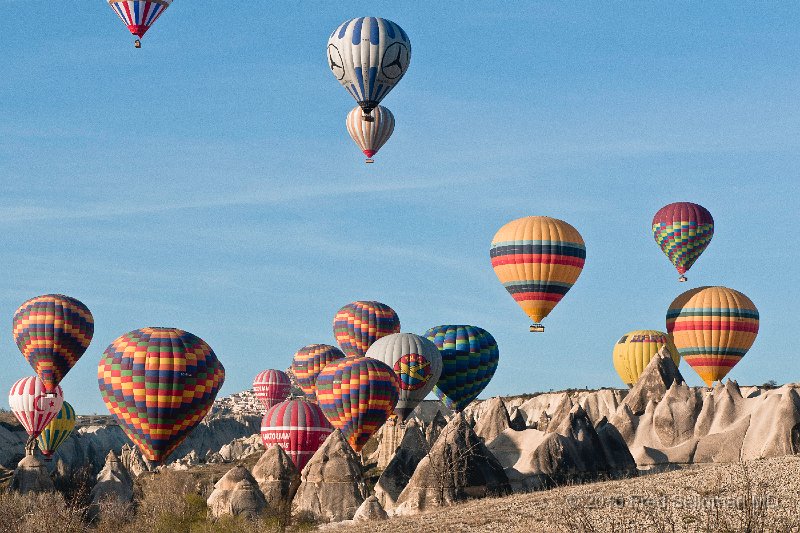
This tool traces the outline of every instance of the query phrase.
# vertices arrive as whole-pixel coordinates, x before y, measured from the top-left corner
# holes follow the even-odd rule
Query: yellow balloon
[[[637,382],[643,371],[654,355],[662,348],[666,346],[676,366],[680,364],[680,356],[674,344],[666,333],[655,330],[634,330],[621,337],[614,347],[613,354],[613,364],[622,381],[631,387]]]

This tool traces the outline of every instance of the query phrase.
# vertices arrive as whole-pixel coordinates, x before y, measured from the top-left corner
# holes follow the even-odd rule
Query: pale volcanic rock
[[[253,468],[252,473],[270,507],[276,509],[281,509],[290,504],[300,483],[300,474],[292,460],[280,445],[276,445],[265,451]]]
[[[442,430],[447,424],[447,420],[441,411],[437,411],[431,421],[423,424],[423,429],[426,441],[429,448],[432,447]]]
[[[357,522],[364,521],[376,521],[385,520],[389,517],[377,497],[373,495],[365,499],[354,515],[353,520]]]
[[[96,483],[90,494],[91,504],[89,511],[89,520],[92,521],[102,513],[103,504],[111,500],[116,500],[116,504],[126,507],[132,506],[134,495],[134,483],[130,474],[114,452],[109,452],[103,470],[98,474]]]
[[[214,485],[214,489],[207,501],[210,515],[216,518],[226,515],[240,516],[250,519],[255,519],[264,512],[267,507],[267,503],[254,478],[244,466],[236,466],[230,470]]]
[[[671,447],[681,443],[693,437],[695,425],[702,405],[702,398],[697,389],[690,388],[684,383],[673,382],[662,399],[655,408],[653,414],[653,425],[661,443],[666,447]]]
[[[474,431],[479,437],[483,438],[485,443],[489,444],[492,440],[510,427],[511,423],[510,417],[502,398],[498,397],[494,397],[483,403],[484,408],[481,413],[474,427]]]
[[[377,481],[375,488],[375,494],[384,509],[392,510],[397,499],[405,488],[422,459],[427,455],[429,448],[424,436],[419,428],[415,425],[407,428],[402,441],[393,457]]]
[[[641,415],[649,402],[660,402],[674,382],[680,384],[685,381],[666,348],[662,348],[650,361],[634,386],[623,400],[622,405],[626,405],[634,415]]]
[[[21,494],[51,492],[55,491],[53,482],[43,462],[34,455],[26,455],[19,463],[13,474],[9,490],[17,492]]]

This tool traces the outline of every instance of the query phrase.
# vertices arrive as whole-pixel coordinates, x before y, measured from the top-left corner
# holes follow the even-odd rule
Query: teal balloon
[[[497,343],[491,334],[479,327],[467,325],[442,325],[431,328],[423,335],[434,343],[440,350],[443,362],[443,371],[433,391],[442,402],[451,410],[459,412],[468,406],[486,387],[495,373],[499,362],[499,351]]]

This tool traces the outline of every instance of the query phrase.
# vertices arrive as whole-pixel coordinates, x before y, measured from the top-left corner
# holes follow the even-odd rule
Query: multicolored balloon
[[[655,330],[636,330],[628,333],[619,339],[613,350],[613,364],[622,381],[630,387],[635,384],[650,361],[662,348],[666,347],[677,367],[680,363],[680,356],[674,344],[666,333]]]
[[[742,293],[725,287],[698,287],[682,294],[673,301],[668,310],[666,320],[667,329],[679,353],[710,387],[714,381],[721,381],[746,353],[755,341],[759,327],[759,313],[752,301]]]
[[[409,418],[416,407],[431,391],[439,379],[442,371],[442,357],[438,348],[429,340],[421,336],[409,333],[396,333],[377,340],[366,353],[366,357],[376,359],[384,363],[394,371],[399,380],[400,394],[394,412],[402,422]]]
[[[75,427],[76,421],[75,412],[73,408],[68,402],[64,401],[61,409],[55,418],[54,417],[37,438],[37,443],[40,450],[45,457],[50,458],[64,441],[71,435]]]
[[[21,305],[15,313],[13,320],[13,334],[20,351],[42,380],[47,393],[53,392],[64,377],[88,348],[94,332],[94,322],[92,314],[86,306],[76,299],[64,295],[50,294],[32,298]]]
[[[388,20],[374,17],[360,17],[343,22],[330,36],[327,47],[328,63],[333,75],[356,101],[366,115],[370,114],[387,94],[394,88],[406,72],[410,63],[411,45],[409,38],[400,26]]]
[[[9,404],[12,411],[32,439],[37,438],[47,426],[60,412],[63,402],[63,393],[61,387],[57,386],[52,392],[46,391],[44,384],[39,377],[26,377],[17,381],[12,385],[9,395]]]
[[[385,107],[377,106],[372,113],[373,120],[365,120],[359,107],[354,108],[348,115],[346,121],[347,129],[351,137],[367,157],[366,163],[374,163],[373,157],[388,140],[392,135],[395,125],[394,115]]]
[[[302,470],[312,456],[324,442],[333,429],[320,408],[315,404],[299,399],[291,399],[278,404],[268,410],[262,420],[261,429],[261,437],[264,444],[267,449],[279,444],[293,461],[298,470]]]
[[[386,421],[392,414],[399,398],[400,391],[397,377],[390,367],[378,360],[364,357],[349,357],[332,362],[326,366],[317,378],[317,396],[320,408],[333,426],[339,429],[355,451],[359,452],[369,439]]]
[[[461,412],[484,390],[494,375],[499,363],[499,351],[497,343],[491,334],[479,327],[468,325],[439,325],[431,328],[425,332],[424,336],[435,344],[440,351],[443,362],[443,368],[440,378],[432,390],[442,402],[451,410]]]
[[[255,377],[253,384],[253,389],[256,396],[263,405],[265,409],[269,409],[287,399],[291,391],[291,382],[289,376],[280,370],[269,369],[261,372]]]
[[[291,369],[295,376],[299,385],[309,400],[315,400],[315,383],[318,375],[326,365],[335,360],[344,358],[345,354],[336,347],[324,344],[313,344],[304,347],[297,351],[293,358]]]
[[[576,229],[565,221],[543,216],[531,216],[518,219],[504,225],[493,238],[490,251],[491,262],[497,277],[518,304],[534,322],[530,331],[540,332],[544,330],[541,322],[561,300],[579,278],[584,265],[586,253],[584,241]]]
[[[374,301],[357,301],[346,305],[339,310],[334,318],[333,325],[334,337],[341,348],[347,356],[364,356],[371,345],[380,338],[400,331],[400,321],[395,311],[385,304]]]
[[[688,202],[677,202],[662,207],[655,215],[652,222],[652,229],[655,240],[680,274],[679,281],[687,281],[685,274],[708,246],[713,236],[714,230],[714,219],[708,210],[702,206]]]
[[[225,370],[213,351],[202,339],[180,329],[150,327],[132,331],[116,339],[105,351],[98,366],[98,379],[101,395],[108,409],[117,419],[121,427],[148,460],[158,463],[163,462],[207,414],[224,380]]]
[[[141,39],[155,22],[171,4],[173,0],[108,0],[108,3],[133,35],[137,36]],[[139,47],[139,42],[137,39],[137,47]]]

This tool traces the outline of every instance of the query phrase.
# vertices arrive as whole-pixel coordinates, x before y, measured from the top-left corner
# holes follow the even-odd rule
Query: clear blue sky
[[[500,345],[501,365],[485,396],[574,387],[621,386],[611,364],[612,343],[632,328],[663,328],[666,307],[679,292],[698,285],[726,285],[750,295],[761,312],[761,331],[755,345],[729,376],[744,383],[800,381],[794,336],[800,299],[797,241],[800,150],[800,11],[795,3],[738,4],[672,2],[664,5],[609,3],[464,2],[431,9],[422,2],[274,2],[260,9],[252,2],[176,1],[145,38],[140,51],[105,1],[81,2],[80,8],[54,9],[52,2],[4,0],[0,4],[0,300],[1,391],[31,372],[10,335],[13,311],[27,298],[49,292],[67,293],[87,303],[97,320],[93,344],[63,383],[66,398],[82,413],[106,413],[96,385],[96,366],[103,349],[120,334],[144,326],[176,326],[192,332],[209,342],[228,371],[222,395],[248,388],[257,370],[287,367],[295,350],[308,343],[332,343],[331,319],[341,305],[357,299],[378,299],[398,311],[404,331],[421,332],[440,323],[471,323],[491,331]],[[343,119],[354,103],[326,68],[325,44],[332,29],[348,18],[369,15],[393,19],[407,31],[413,43],[412,67],[385,102],[398,119],[394,136],[369,167],[346,133]],[[587,247],[586,269],[576,285],[546,321],[546,334],[529,334],[529,321],[495,278],[487,253],[494,233],[508,220],[527,215],[548,215],[567,220],[583,234]],[[651,216],[664,204],[685,199],[705,205],[717,220],[714,240],[682,285],[650,235]],[[701,383],[691,368],[681,365],[691,384]]]

